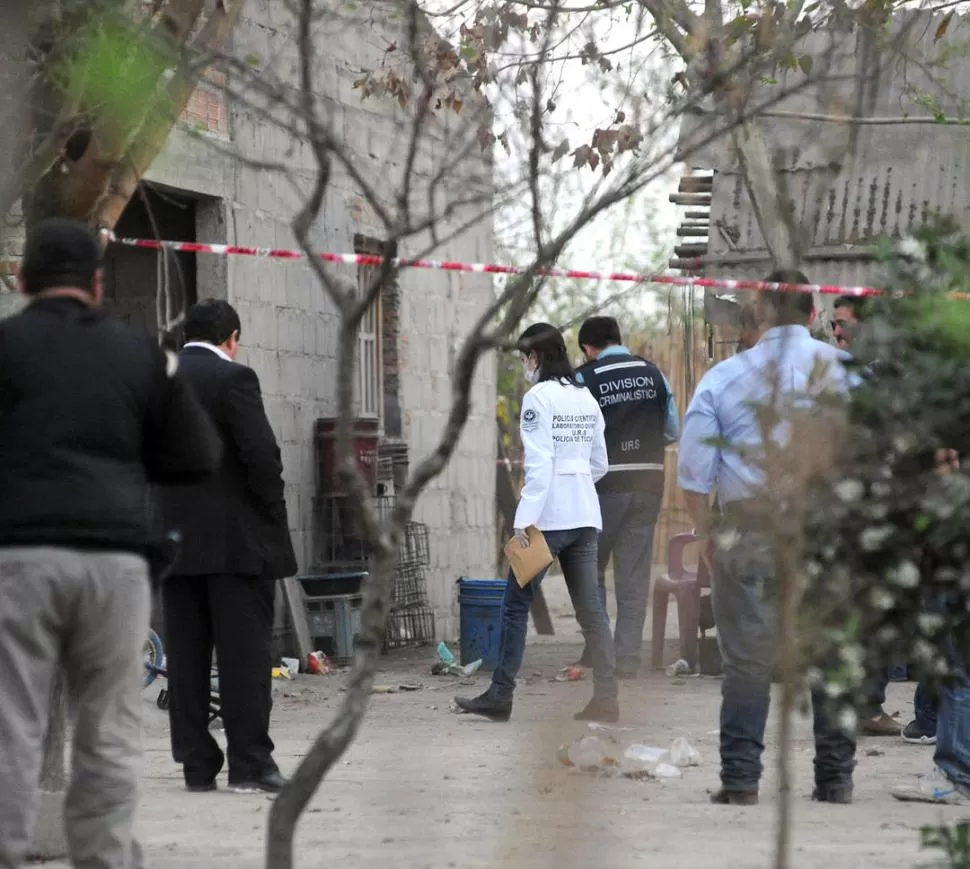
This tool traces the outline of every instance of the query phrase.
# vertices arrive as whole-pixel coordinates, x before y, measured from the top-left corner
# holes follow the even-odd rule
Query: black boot
[[[758,790],[731,790],[723,788],[710,795],[710,802],[716,804],[742,806],[748,806],[757,805],[759,801],[759,797]]]
[[[828,785],[824,786],[818,786],[813,790],[812,797],[813,801],[847,805],[852,803],[853,791],[852,786],[838,785]]]
[[[495,699],[487,692],[475,698],[464,698],[456,697],[455,702],[461,712],[471,714],[476,714],[497,722],[505,722],[510,719],[512,708],[512,701]]]
[[[617,699],[608,699],[594,697],[583,710],[574,716],[574,720],[610,723],[616,723],[619,719],[619,708]]]

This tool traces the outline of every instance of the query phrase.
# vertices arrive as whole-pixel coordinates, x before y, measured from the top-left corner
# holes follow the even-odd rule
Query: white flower
[[[856,479],[846,479],[835,485],[834,490],[837,497],[844,503],[852,503],[858,501],[863,495],[865,490],[862,482]]]
[[[917,624],[921,632],[925,635],[934,635],[944,626],[944,619],[940,614],[924,613],[920,613],[917,617]]]
[[[893,527],[889,525],[875,526],[868,528],[859,536],[859,540],[862,550],[870,552],[878,550],[886,540],[890,538],[894,531]]]
[[[899,241],[897,249],[900,255],[906,257],[922,262],[926,262],[927,254],[925,245],[918,240],[910,236],[906,236]]]
[[[877,636],[881,644],[887,645],[895,641],[899,636],[899,630],[893,625],[888,624],[883,626],[877,631]]]
[[[845,663],[849,665],[860,665],[864,659],[864,650],[860,644],[846,644],[840,651],[840,656]]]
[[[873,587],[870,592],[870,602],[873,607],[878,610],[887,611],[892,609],[895,602],[895,598],[887,589],[879,587]]]
[[[895,569],[890,571],[888,575],[889,581],[900,588],[910,589],[915,588],[919,585],[920,579],[920,575],[918,567],[910,561],[903,561]]]
[[[912,649],[913,655],[918,662],[927,663],[934,659],[935,652],[934,648],[929,642],[922,638],[918,638],[913,644]]]
[[[851,708],[846,708],[839,713],[838,720],[838,724],[843,731],[849,733],[854,733],[858,724],[858,717],[856,711]]]
[[[741,535],[736,531],[730,530],[716,535],[716,541],[719,548],[723,550],[730,550],[740,541]]]

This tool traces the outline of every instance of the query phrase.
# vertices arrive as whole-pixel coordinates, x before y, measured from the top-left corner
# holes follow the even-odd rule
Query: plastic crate
[[[345,663],[352,658],[357,638],[360,632],[362,601],[362,594],[346,594],[305,598],[305,608],[310,635],[317,648],[339,663]]]

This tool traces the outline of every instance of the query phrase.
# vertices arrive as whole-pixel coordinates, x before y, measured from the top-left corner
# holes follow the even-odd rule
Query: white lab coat
[[[551,380],[536,384],[523,398],[520,419],[520,429],[524,452],[525,482],[515,516],[514,527],[521,530],[533,525],[543,531],[564,530],[592,527],[602,531],[602,520],[595,484],[608,471],[608,459],[604,435],[605,423],[597,401],[587,389]]]

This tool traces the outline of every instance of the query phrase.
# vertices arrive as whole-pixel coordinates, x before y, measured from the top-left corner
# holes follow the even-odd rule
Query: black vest
[[[597,400],[605,420],[605,434],[610,470],[597,486],[598,493],[650,491],[662,496],[664,484],[664,432],[668,394],[663,375],[657,367],[642,358],[626,353],[605,356],[580,368],[583,382]]]

